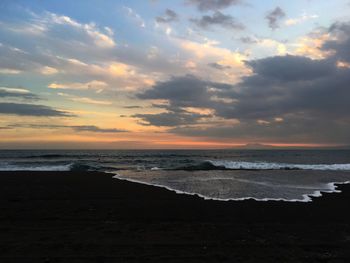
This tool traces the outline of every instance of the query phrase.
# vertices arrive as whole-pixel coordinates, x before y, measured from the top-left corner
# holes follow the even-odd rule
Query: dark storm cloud
[[[8,126],[8,128],[23,128],[44,129],[54,129],[67,128],[72,129],[77,132],[84,132],[105,133],[115,133],[126,132],[125,130],[110,128],[112,129],[107,129],[98,127],[93,125],[72,125],[74,126],[68,125],[51,125],[31,124],[13,124]]]
[[[293,56],[277,56],[249,62],[246,63],[252,67],[254,74],[243,79],[241,83],[236,84],[240,91],[236,92],[227,93],[227,96],[235,99],[238,101],[229,107],[223,107],[217,108],[217,114],[226,118],[233,118],[257,120],[258,119],[269,119],[277,117],[282,117],[289,114],[301,114],[315,117],[330,118],[339,118],[347,116],[348,106],[350,95],[350,90],[346,87],[350,80],[349,70],[337,68],[333,59],[331,58],[323,60],[313,60],[305,57]]]
[[[183,110],[181,111],[170,111],[162,113],[156,114],[139,114],[133,115],[133,117],[142,119],[141,125],[146,125],[146,126],[150,125],[155,126],[159,126],[176,127],[174,126],[193,124],[197,123],[202,119],[206,117],[209,117],[209,115],[200,114],[188,112],[188,111]]]
[[[194,5],[201,11],[207,11],[211,10],[215,11],[226,8],[232,5],[236,5],[241,3],[243,1],[239,0],[189,0],[186,2]]]
[[[211,67],[215,69],[222,70],[226,69],[230,69],[232,67],[228,66],[222,65],[216,62],[212,62],[214,63],[209,63],[208,66]]]
[[[197,26],[203,29],[209,29],[214,26],[218,26],[230,29],[238,30],[242,30],[244,29],[244,25],[239,22],[233,17],[230,15],[226,15],[218,11],[216,11],[212,16],[208,15],[203,15],[200,19],[194,18],[189,20],[192,22]]]
[[[350,62],[350,22],[346,22],[348,23],[336,23],[331,26],[328,31],[333,36],[337,38],[334,40],[329,40],[324,43],[322,49],[324,50],[333,51],[335,52],[334,57],[335,57],[340,60]]]
[[[30,104],[10,103],[6,103],[0,102],[0,114],[11,114],[23,116],[53,117],[73,117],[70,113],[54,109],[50,107],[42,105]]]
[[[192,75],[184,75],[186,76],[173,77],[166,81],[162,82],[158,82],[151,88],[142,93],[138,94],[137,97],[141,99],[158,99],[169,100],[170,106],[173,107],[206,107],[212,105],[211,97],[214,95],[220,96],[220,91],[224,91],[229,89],[233,86],[226,84],[202,80]]]
[[[335,68],[333,63],[327,60],[313,60],[309,58],[300,56],[292,56],[288,55],[286,56],[279,56],[264,58],[259,60],[255,60],[246,62],[246,64],[252,68],[255,74],[271,79],[286,81],[304,80],[313,79],[322,76],[326,74],[330,74]]]
[[[166,110],[166,112],[155,114],[137,114],[133,116],[142,120],[144,125],[165,126],[174,126],[192,124],[197,123],[204,118],[212,117],[210,114],[201,114],[190,112],[185,109],[187,107],[208,108],[213,108],[217,103],[210,98],[214,95],[220,96],[219,91],[224,91],[230,89],[230,85],[219,83],[202,80],[192,75],[185,75],[187,76],[173,77],[169,80],[164,82],[159,82],[151,89],[147,90],[143,93],[136,95],[141,99],[160,99],[167,100],[170,104],[151,104],[155,108],[160,108]],[[212,92],[216,89],[215,93]]]
[[[279,26],[279,21],[286,16],[285,12],[279,7],[276,7],[275,9],[269,12],[268,13],[265,17],[265,20],[266,18],[268,22],[268,26],[273,30],[277,29]]]
[[[156,22],[161,23],[169,23],[173,22],[178,21],[179,18],[177,13],[174,11],[170,9],[166,9],[165,14],[162,16],[160,16],[156,17]]]

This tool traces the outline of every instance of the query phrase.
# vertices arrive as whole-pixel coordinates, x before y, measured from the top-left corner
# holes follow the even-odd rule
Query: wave
[[[75,158],[79,159],[86,158],[94,158],[98,159],[104,156],[99,155],[85,154],[78,154],[67,153],[63,154],[35,154],[20,156],[18,157],[25,159],[54,159],[71,158]],[[11,157],[9,158],[14,158],[12,157]]]
[[[157,171],[162,170],[161,168],[157,167],[153,167],[149,170],[153,171]]]
[[[44,158],[48,159],[53,158],[57,158],[72,157],[67,155],[61,154],[39,154],[37,155],[33,155],[25,156],[24,158],[32,159],[33,158]]]
[[[61,164],[55,164],[49,165],[41,163],[27,164],[17,164],[1,163],[0,166],[0,171],[89,171],[93,170],[97,171],[98,167],[93,166],[84,164],[77,163]]]
[[[286,163],[266,162],[248,162],[240,161],[218,160],[209,160],[198,164],[179,168],[175,170],[184,170],[188,171],[203,170],[303,170],[342,171],[350,171],[350,163],[344,164],[290,164]]]
[[[72,169],[73,165],[74,164],[55,165],[20,165],[6,164],[2,164],[0,167],[0,171],[69,171]]]

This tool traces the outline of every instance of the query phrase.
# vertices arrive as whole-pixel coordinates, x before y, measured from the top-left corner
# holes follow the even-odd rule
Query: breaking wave
[[[82,171],[97,170],[97,167],[95,167],[83,164],[76,163],[60,164],[45,164],[41,163],[35,164],[18,164],[4,163],[0,163],[0,171]]]
[[[0,171],[69,171],[72,169],[73,165],[74,164],[56,165],[22,165],[6,164],[2,164],[0,167]]]
[[[251,162],[239,161],[217,160],[210,160],[194,165],[182,167],[175,170],[186,170],[190,171],[199,170],[309,170],[332,171],[350,171],[350,163],[342,164],[291,164],[287,163],[265,162]]]

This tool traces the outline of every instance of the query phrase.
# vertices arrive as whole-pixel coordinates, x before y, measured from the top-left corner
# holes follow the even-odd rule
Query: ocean
[[[312,201],[312,197],[321,197],[323,193],[338,192],[337,184],[350,183],[350,150],[1,150],[0,155],[0,171],[96,171],[110,173],[115,179],[124,180],[163,187],[181,194],[197,195],[203,198],[223,201],[253,199],[259,201],[279,200],[293,202],[307,202]]]

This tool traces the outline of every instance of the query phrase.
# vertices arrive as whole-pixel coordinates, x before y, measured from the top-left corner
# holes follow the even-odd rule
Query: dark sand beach
[[[182,195],[160,188],[112,179],[112,175],[91,172],[0,172],[0,262],[170,262],[350,262],[350,185],[341,185],[341,194],[326,194],[310,203],[258,202],[252,200],[236,202],[207,201],[194,196]]]

